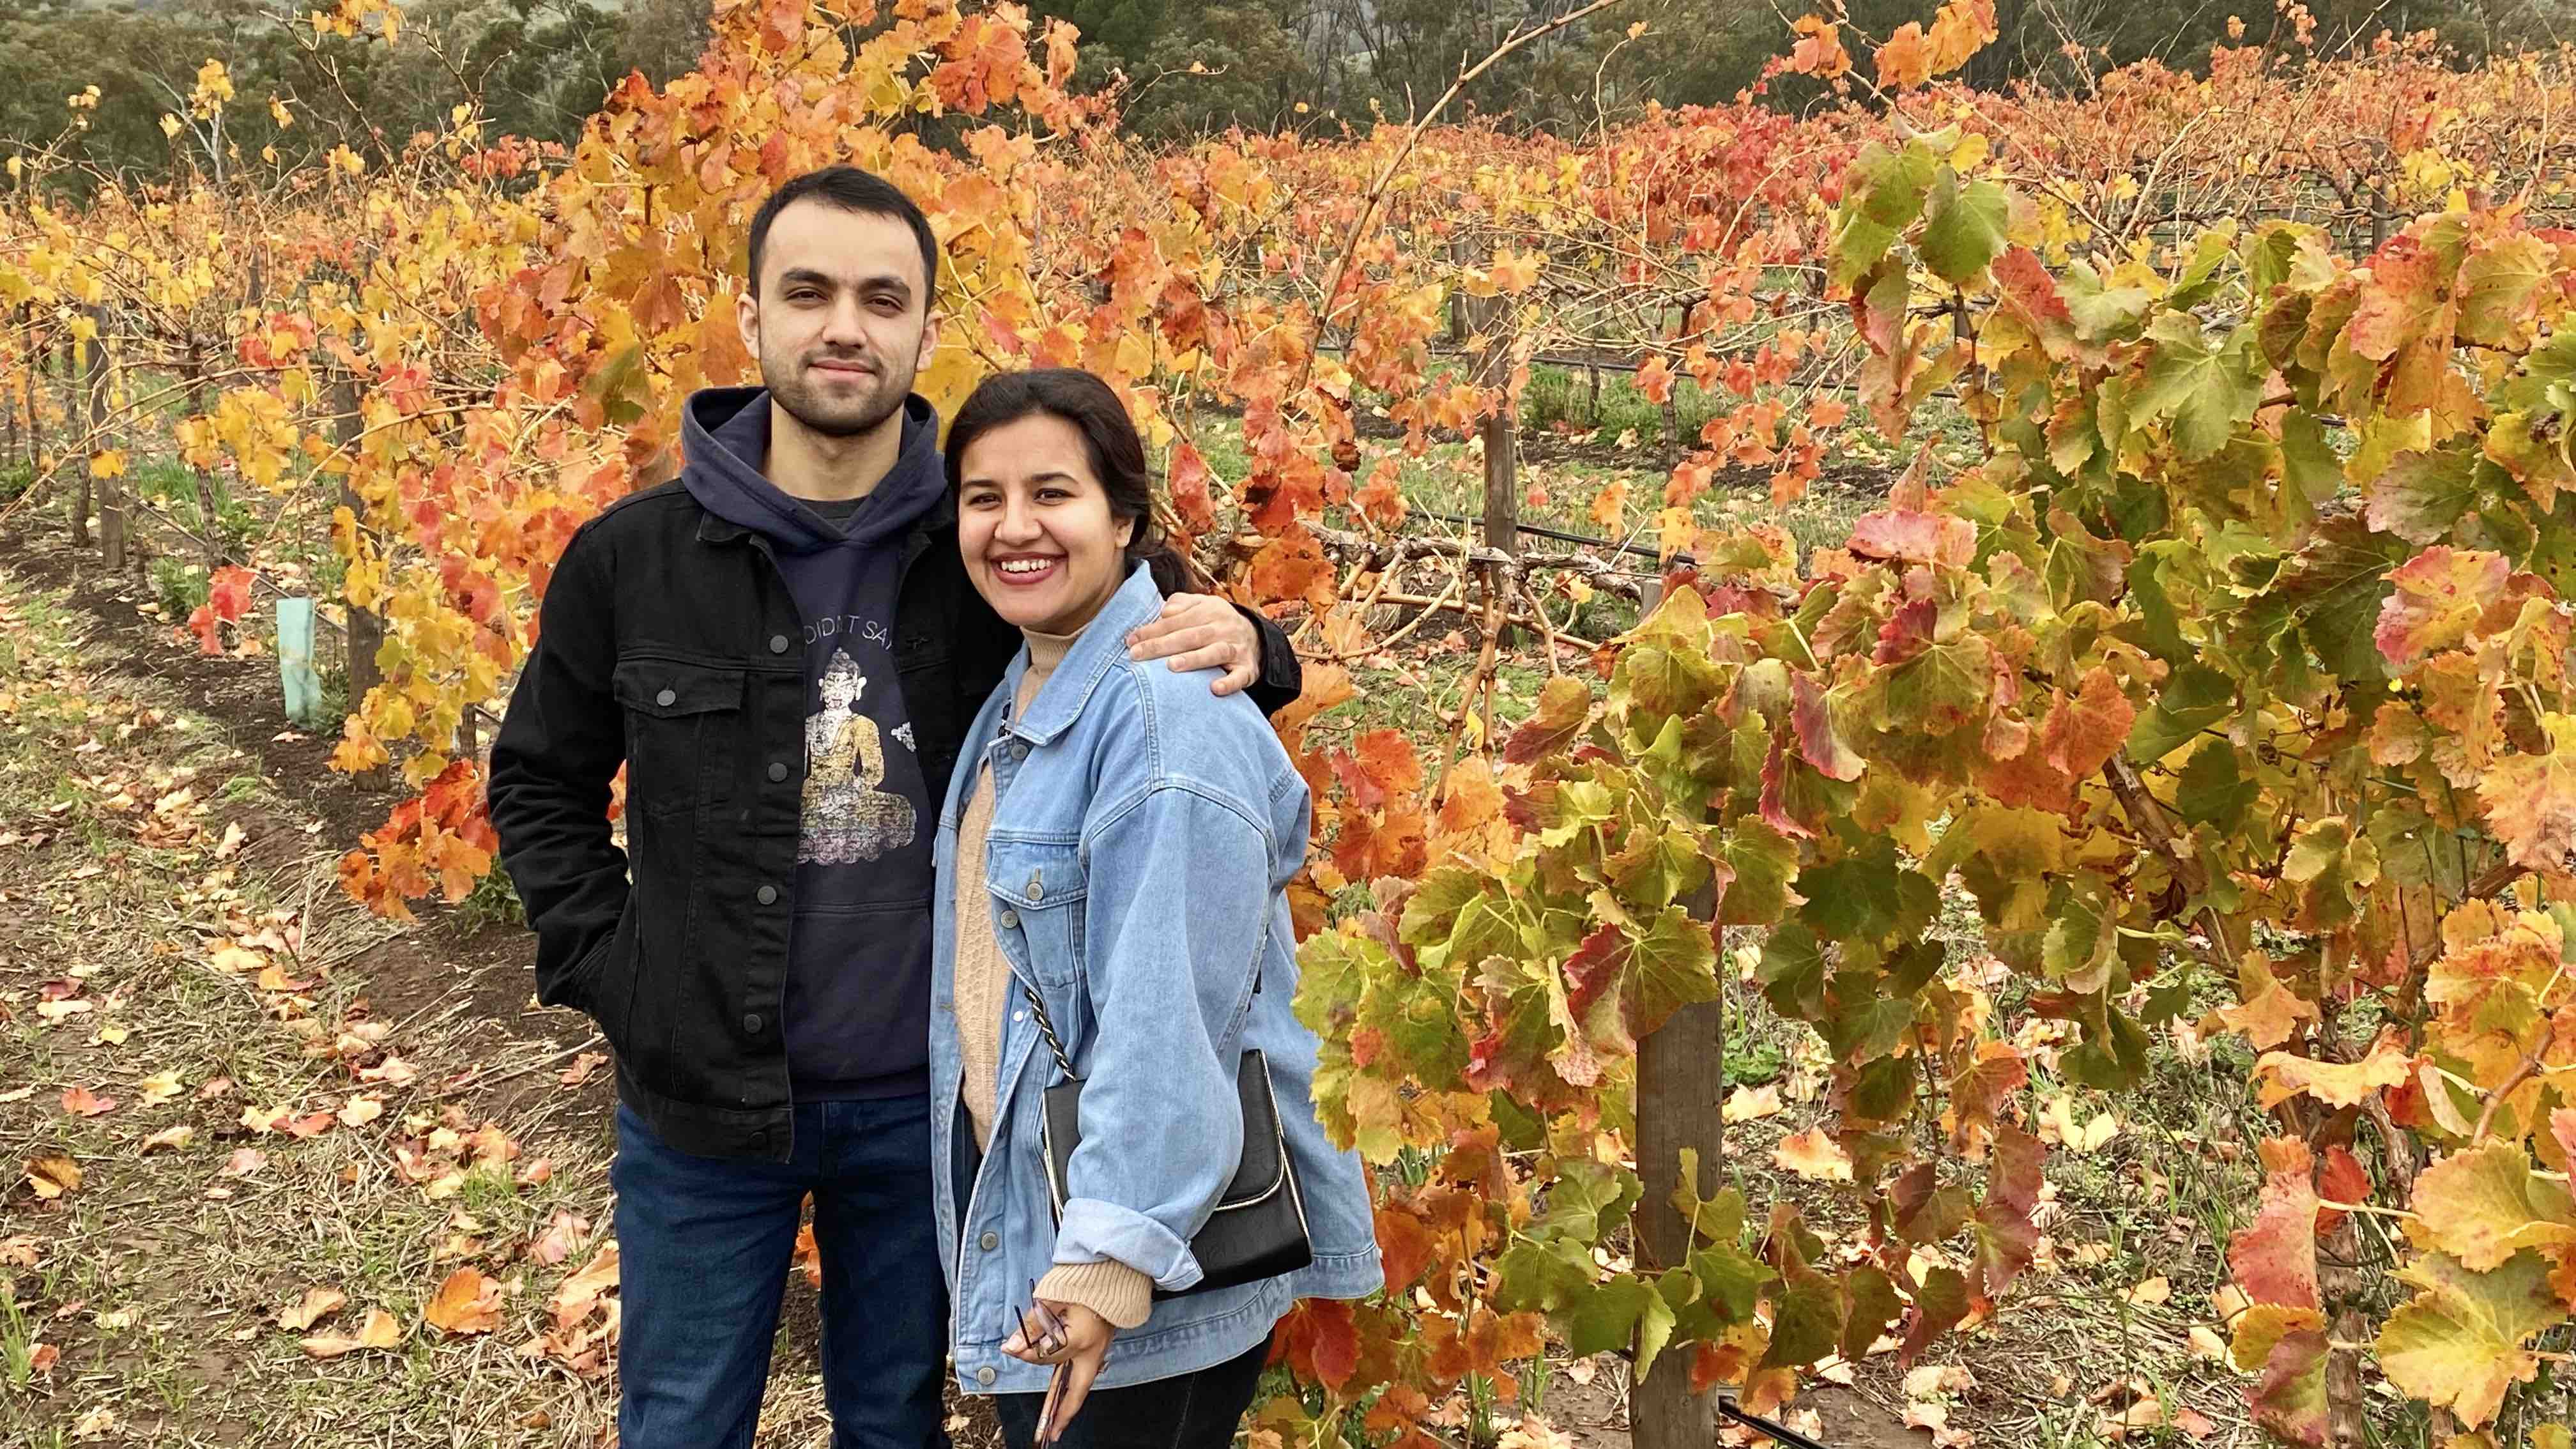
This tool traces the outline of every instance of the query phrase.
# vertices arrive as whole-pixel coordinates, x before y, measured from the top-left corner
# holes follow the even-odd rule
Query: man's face
[[[765,242],[757,295],[745,294],[738,303],[738,323],[745,346],[758,359],[764,384],[785,412],[817,433],[841,438],[869,432],[896,414],[937,344],[920,247],[909,225],[894,217],[852,212],[817,199],[793,202],[775,217]]]

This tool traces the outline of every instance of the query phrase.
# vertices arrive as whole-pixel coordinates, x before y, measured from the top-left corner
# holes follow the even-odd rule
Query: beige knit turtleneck
[[[957,925],[953,995],[961,1064],[961,1094],[979,1150],[988,1147],[998,1087],[998,1055],[1004,1017],[1014,997],[1013,980],[995,933],[991,898],[986,886],[986,841],[992,820],[995,794],[989,763],[978,763],[978,776],[958,826],[953,877]],[[1037,1297],[1088,1307],[1117,1328],[1140,1326],[1150,1314],[1152,1281],[1145,1273],[1113,1259],[1090,1263],[1053,1266],[1037,1285]],[[1023,717],[1078,635],[1049,635],[1024,630],[1030,659],[1014,699],[1013,718]]]

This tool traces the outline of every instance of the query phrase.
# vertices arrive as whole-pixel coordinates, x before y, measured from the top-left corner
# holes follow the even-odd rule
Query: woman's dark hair
[[[960,490],[962,460],[969,446],[983,434],[1033,415],[1053,416],[1071,425],[1082,436],[1089,467],[1104,489],[1113,519],[1137,523],[1125,556],[1145,563],[1163,594],[1202,591],[1206,587],[1191,563],[1172,542],[1156,516],[1154,479],[1148,468],[1143,443],[1122,401],[1104,380],[1087,371],[1073,368],[1051,368],[996,374],[985,379],[960,408],[952,422],[945,447],[946,477],[952,496]]]

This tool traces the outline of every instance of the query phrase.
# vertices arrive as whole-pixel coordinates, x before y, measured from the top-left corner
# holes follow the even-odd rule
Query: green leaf
[[[1872,1344],[1895,1322],[1904,1308],[1893,1283],[1882,1270],[1865,1264],[1852,1269],[1847,1280],[1848,1309],[1839,1348],[1842,1357],[1855,1363],[1864,1361]]]
[[[2200,323],[2188,313],[2166,313],[2149,326],[2148,335],[2156,344],[2131,412],[2131,424],[2170,418],[2175,447],[2186,462],[2208,457],[2224,446],[2241,426],[2250,421],[2261,398],[2261,376],[2252,363],[2252,329],[2239,327],[2214,348],[2203,336]]]
[[[1915,1022],[1916,1006],[1912,998],[1891,998],[1875,994],[1875,974],[1846,972],[1834,977],[1836,1009],[1815,1024],[1839,1060],[1858,1066],[1888,1056]],[[1844,1005],[1844,984],[1849,982],[1858,998]]]
[[[1804,1270],[1790,1276],[1774,1294],[1772,1337],[1759,1367],[1766,1368],[1800,1368],[1812,1365],[1836,1350],[1849,1307],[1842,1285],[1820,1273]]]
[[[1558,1315],[1570,1354],[1581,1356],[1631,1349],[1636,1339],[1638,1325],[1651,1300],[1669,1316],[1670,1311],[1647,1281],[1632,1275],[1623,1275],[1598,1284],[1577,1299],[1570,1311]]]
[[[1733,1243],[1741,1236],[1746,1208],[1741,1192],[1732,1186],[1723,1189],[1715,1199],[1705,1199],[1698,1196],[1699,1156],[1695,1148],[1683,1147],[1679,1153],[1680,1176],[1670,1201],[1698,1241]]]
[[[2187,664],[2173,674],[2158,695],[2153,707],[2136,717],[2126,747],[2129,757],[2141,765],[2152,765],[2195,736],[2229,718],[2236,710],[2236,685],[2228,676],[2199,664]]]
[[[1530,1230],[1533,1237],[1566,1238],[1591,1246],[1625,1222],[1643,1191],[1636,1173],[1584,1159],[1567,1159],[1561,1164],[1559,1177],[1546,1189],[1545,1214]]]
[[[1662,1284],[1658,1282],[1642,1304],[1638,1320],[1634,1362],[1635,1381],[1643,1384],[1655,1362],[1671,1339],[1676,1323],[1675,1309],[1665,1298]],[[1663,1276],[1665,1281],[1684,1280],[1675,1287],[1696,1287],[1685,1270],[1674,1270]]]
[[[1571,1239],[1540,1240],[1525,1238],[1515,1242],[1496,1263],[1492,1304],[1500,1312],[1539,1312],[1555,1315],[1588,1298],[1599,1271],[1586,1246]]]
[[[2240,775],[2238,750],[2226,740],[2213,739],[2205,741],[2192,755],[2181,776],[2176,795],[2176,807],[2186,823],[2215,825],[2223,832],[2231,832],[2260,794],[2260,785]]]
[[[1831,286],[1844,288],[1876,264],[1899,235],[1920,214],[1936,163],[1926,150],[1913,144],[1894,152],[1875,142],[1865,146],[1844,175],[1844,200],[1835,217],[1829,274]]]
[[[2009,198],[2001,186],[1983,179],[1961,187],[1953,170],[1943,165],[1932,184],[1926,210],[1925,225],[1917,249],[1933,272],[1958,287],[1983,271],[2005,247],[2009,225]]]
[[[1797,845],[1769,825],[1749,815],[1732,823],[1717,852],[1729,875],[1717,910],[1718,925],[1770,925],[1779,921],[1789,906],[1789,881],[1797,873],[1799,859]]]
[[[1794,921],[1773,932],[1764,945],[1756,975],[1773,1007],[1786,1016],[1809,1020],[1820,1013],[1824,1005],[1826,968],[1822,948],[1810,928]]]
[[[1631,1032],[1640,1038],[1659,1028],[1680,1007],[1716,999],[1720,991],[1715,974],[1717,954],[1709,923],[1694,918],[1685,907],[1673,904],[1657,914],[1645,932],[1633,939],[1627,999]]]

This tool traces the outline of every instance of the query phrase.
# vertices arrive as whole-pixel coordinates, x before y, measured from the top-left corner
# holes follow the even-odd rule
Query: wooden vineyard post
[[[1484,481],[1482,540],[1486,547],[1516,559],[1519,553],[1516,419],[1509,395],[1514,353],[1506,327],[1511,299],[1500,295],[1488,298],[1468,298],[1472,324],[1487,341],[1479,366],[1479,384],[1501,395],[1494,410],[1480,422]],[[1490,569],[1485,582],[1489,595],[1504,599],[1500,609],[1488,611],[1496,619],[1509,613],[1517,577],[1497,578]],[[1511,643],[1508,626],[1495,623],[1499,644]]]
[[[1685,1262],[1693,1246],[1692,1228],[1673,1204],[1684,1149],[1696,1150],[1703,1173],[1715,1173],[1723,1159],[1724,1007],[1721,999],[1684,1007],[1639,1043],[1636,1086],[1637,1156],[1643,1195],[1635,1218],[1639,1271],[1653,1273]],[[1629,1407],[1635,1449],[1699,1449],[1712,1441],[1718,1426],[1712,1396],[1692,1391],[1686,1367],[1677,1354],[1631,1387]],[[1715,887],[1703,886],[1685,901],[1695,919],[1714,920]],[[1640,593],[1640,620],[1651,615],[1662,599],[1661,576],[1647,581]],[[1727,970],[1722,944],[1716,970]]]
[[[204,532],[200,542],[209,573],[223,565],[226,557],[211,471],[203,467],[193,467],[193,472],[200,527]],[[186,365],[190,390],[189,409],[196,416],[207,416],[209,387],[199,344],[191,338]]]
[[[1683,1150],[1696,1150],[1703,1174],[1717,1172],[1723,1154],[1724,1006],[1722,998],[1681,1008],[1663,1026],[1639,1040],[1636,1087],[1637,1157],[1643,1194],[1636,1216],[1638,1272],[1648,1276],[1685,1263],[1693,1245],[1693,1228],[1674,1205]],[[1631,1387],[1628,1401],[1635,1449],[1702,1449],[1713,1442],[1717,1427],[1713,1396],[1693,1391],[1685,1356],[1672,1352]],[[1714,919],[1714,886],[1703,886],[1685,901],[1695,919]],[[1646,609],[1651,613],[1659,587],[1648,587]],[[1722,949],[1716,970],[1727,969]]]
[[[87,309],[99,332],[85,346],[84,386],[87,453],[96,453],[102,443],[108,399],[108,368],[106,356],[106,317],[103,309]],[[93,504],[93,476],[84,458],[77,468],[77,489],[71,526],[71,539],[76,547],[85,547],[90,541],[88,523]]]
[[[120,470],[98,478],[98,508],[103,559],[112,574],[122,576],[128,564],[128,536],[125,488]],[[101,349],[93,376],[91,420],[94,435],[102,429],[120,378],[118,363],[105,345],[107,314],[103,308],[94,311],[100,322]]]
[[[372,610],[345,602],[345,708],[353,715],[360,711],[369,692],[383,681],[377,657],[383,642],[382,621]],[[343,450],[354,449],[365,428],[355,380],[343,375],[333,382],[331,396],[336,440]],[[349,509],[357,535],[363,540],[367,523],[365,506],[344,473],[340,485],[340,505]],[[353,782],[369,788],[382,782],[380,769],[355,773]]]

